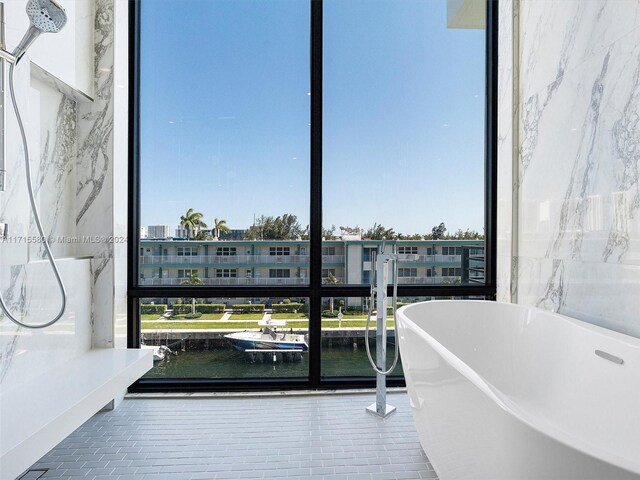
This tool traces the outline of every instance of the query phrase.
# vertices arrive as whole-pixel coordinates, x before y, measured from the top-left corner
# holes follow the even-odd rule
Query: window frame
[[[368,285],[328,284],[322,282],[322,212],[323,70],[323,0],[310,0],[310,91],[315,93],[310,97],[310,219],[308,285],[230,286],[149,286],[139,285],[140,271],[138,255],[140,244],[140,10],[142,1],[129,2],[129,66],[128,223],[128,321],[127,344],[129,348],[140,348],[140,300],[144,298],[199,297],[215,296],[230,297],[307,297],[309,302],[309,375],[305,378],[205,379],[140,379],[129,388],[130,392],[207,391],[245,391],[249,390],[370,388],[375,386],[375,377],[323,377],[321,370],[321,318],[322,300],[326,297],[365,297],[369,295]],[[398,296],[424,296],[447,297],[475,296],[496,300],[497,140],[498,0],[486,0],[485,59],[485,106],[484,178],[485,284],[398,285]],[[404,386],[404,378],[394,376],[387,379],[388,386]]]

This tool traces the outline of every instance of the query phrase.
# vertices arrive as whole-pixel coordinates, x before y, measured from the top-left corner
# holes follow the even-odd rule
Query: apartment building
[[[204,285],[306,285],[309,281],[309,242],[301,240],[275,240],[253,241],[242,240],[214,241],[200,241],[177,239],[166,239],[162,240],[142,239],[140,243],[140,285],[180,285],[192,274],[197,274]],[[471,265],[481,266],[484,244],[482,240],[400,240],[385,242],[387,249],[397,245],[397,253],[411,256],[399,264],[398,284],[434,284],[459,282],[463,274],[463,250],[467,250],[472,258]],[[369,284],[372,267],[372,253],[380,251],[383,241],[358,239],[324,240],[322,248],[322,277],[327,282],[350,284]],[[472,268],[471,277],[478,275],[477,270]]]

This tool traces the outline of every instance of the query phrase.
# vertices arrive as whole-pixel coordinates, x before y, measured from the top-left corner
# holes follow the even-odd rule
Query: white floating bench
[[[93,349],[61,365],[53,371],[48,371],[24,384],[0,393],[0,480],[12,480],[19,475],[143,375],[153,367],[152,352],[148,350],[128,349]]]

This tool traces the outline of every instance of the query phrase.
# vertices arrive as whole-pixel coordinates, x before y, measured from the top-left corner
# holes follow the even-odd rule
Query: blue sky
[[[255,216],[294,213],[305,226],[309,218],[309,5],[307,0],[147,0],[142,2],[141,95],[141,225],[176,224],[189,206],[205,214],[204,221],[211,224],[214,217],[225,218],[231,228],[247,228]],[[324,0],[324,115],[323,134],[324,225],[370,227],[375,221],[403,233],[428,233],[434,225],[445,222],[449,230],[470,228],[483,231],[484,31],[447,29],[445,0]]]

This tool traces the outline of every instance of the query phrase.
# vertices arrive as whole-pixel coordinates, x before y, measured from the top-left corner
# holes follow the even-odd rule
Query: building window
[[[235,256],[236,254],[236,247],[217,247],[216,254],[218,256]]]
[[[290,270],[288,269],[269,269],[269,278],[290,278]]]
[[[286,256],[290,255],[290,247],[283,247],[277,246],[279,247],[270,247],[269,251],[269,255],[274,256],[281,256],[285,255]]]
[[[336,255],[336,250],[334,246],[330,246],[332,247],[322,247],[322,255],[332,255],[330,256]]]
[[[462,274],[462,270],[461,268],[447,267],[443,267],[442,270],[442,276],[461,276]]]
[[[177,255],[180,256],[197,256],[198,252],[198,251],[197,247],[177,247]]]
[[[462,247],[444,246],[442,248],[442,255],[447,255],[451,256],[456,255],[462,255]]]
[[[198,275],[198,270],[196,269],[178,269],[178,278],[186,278],[190,275]]]
[[[407,255],[417,255],[418,253],[418,247],[416,246],[399,246],[398,249],[398,254]]]
[[[410,268],[404,267],[398,269],[398,276],[399,278],[406,277],[417,277],[417,268]]]
[[[363,248],[363,261],[367,262],[371,261],[372,253],[372,252],[376,252],[377,254],[377,247],[367,247]]]
[[[236,278],[237,276],[237,269],[216,269],[216,278]]]

